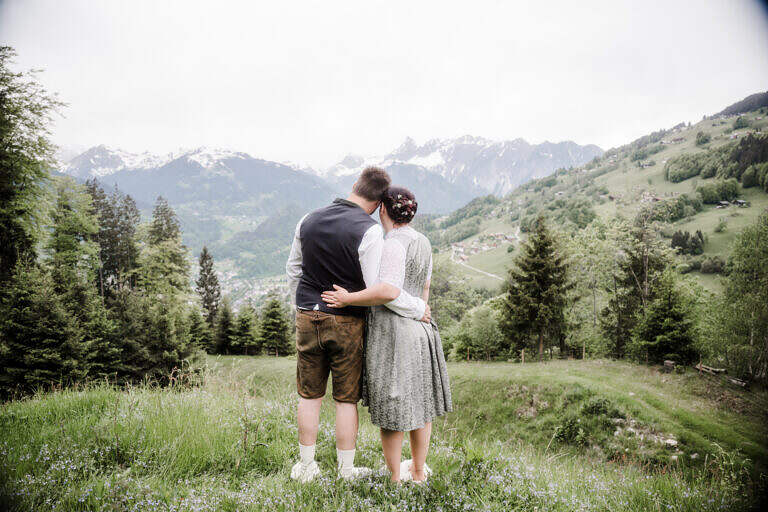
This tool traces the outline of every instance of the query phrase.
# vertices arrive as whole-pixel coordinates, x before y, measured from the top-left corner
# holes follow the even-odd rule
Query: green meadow
[[[427,486],[391,485],[383,471],[377,430],[362,407],[357,463],[376,469],[375,477],[351,483],[335,480],[333,406],[329,399],[323,407],[317,451],[323,477],[304,486],[287,477],[297,456],[293,358],[209,357],[203,375],[182,378],[166,389],[147,384],[119,390],[106,383],[39,393],[27,399],[5,403],[0,413],[0,508],[11,510],[161,510],[165,511],[306,510],[497,510],[546,511],[746,510],[754,505],[768,461],[767,394],[761,390],[741,391],[695,372],[663,374],[655,368],[608,360],[531,363],[449,363],[455,411],[437,421],[428,462],[435,472]]]

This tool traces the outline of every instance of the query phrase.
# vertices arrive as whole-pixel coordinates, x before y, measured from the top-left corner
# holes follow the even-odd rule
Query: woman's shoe
[[[412,459],[408,459],[401,462],[400,475],[400,481],[410,481],[416,484],[422,484],[426,482],[429,477],[432,473],[431,469],[425,462],[424,468],[424,472],[425,476],[424,480],[414,480],[411,471]]]
[[[412,459],[408,459],[401,462],[400,469],[400,481],[403,482],[408,481],[412,481],[412,475],[410,469],[412,463]]]

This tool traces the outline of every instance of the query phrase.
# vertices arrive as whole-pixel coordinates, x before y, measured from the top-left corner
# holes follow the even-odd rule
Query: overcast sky
[[[561,2],[463,1],[281,1],[265,2],[139,0],[121,1],[1,0],[0,5],[0,42],[16,47],[18,68],[44,68],[43,83],[69,104],[54,130],[57,144],[85,147],[103,143],[132,151],[168,152],[181,147],[212,145],[246,151],[258,157],[324,166],[337,162],[345,153],[384,154],[410,136],[418,141],[471,134],[497,139],[524,138],[531,142],[570,140],[608,148],[680,121],[694,121],[752,93],[768,89],[768,16],[759,2],[738,0]]]

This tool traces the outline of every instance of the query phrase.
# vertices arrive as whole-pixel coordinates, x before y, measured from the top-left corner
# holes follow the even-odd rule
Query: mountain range
[[[489,194],[502,195],[530,179],[549,175],[557,169],[579,166],[602,154],[602,149],[593,145],[581,146],[573,142],[530,144],[524,140],[494,141],[479,137],[466,136],[453,139],[433,139],[420,145],[408,137],[399,147],[381,157],[347,156],[328,169],[314,169],[260,159],[243,152],[210,148],[188,149],[162,155],[129,152],[101,145],[93,147],[62,163],[58,170],[81,181],[95,177],[106,189],[116,186],[133,197],[146,216],[158,195],[164,196],[176,210],[181,220],[186,243],[195,253],[206,243],[218,261],[226,262],[236,275],[250,278],[281,273],[294,225],[303,214],[329,202],[335,196],[347,194],[360,171],[367,165],[377,165],[386,169],[397,184],[410,188],[419,199],[420,213],[443,214],[456,210],[476,197]]]
[[[496,141],[467,135],[453,139],[432,139],[421,145],[409,137],[396,149],[382,158],[365,158],[355,155],[349,155],[336,165],[325,171],[327,176],[338,178],[355,174],[365,166],[374,164],[387,169],[394,167],[406,167],[439,175],[449,183],[476,196],[480,193],[503,195],[530,179],[547,176],[557,169],[575,167],[603,154],[602,149],[595,145],[582,146],[570,141],[555,143],[545,142],[533,145],[520,138],[510,141]]]
[[[496,141],[469,135],[453,139],[432,139],[421,145],[409,137],[393,151],[381,157],[366,157],[350,154],[330,168],[318,170],[254,158],[246,153],[220,149],[200,148],[159,155],[148,153],[133,153],[100,145],[89,149],[62,164],[60,170],[64,173],[80,179],[96,178],[108,184],[115,183],[139,201],[152,201],[160,190],[172,203],[199,200],[237,202],[257,199],[264,194],[281,196],[281,189],[288,188],[296,202],[305,203],[313,195],[325,195],[330,188],[344,194],[364,166],[376,165],[387,169],[393,177],[393,181],[411,188],[425,200],[420,202],[423,213],[442,213],[454,210],[475,197],[486,194],[503,195],[530,179],[547,176],[557,169],[578,166],[602,154],[602,150],[594,145],[582,146],[570,141],[532,145],[520,138],[510,141]]]

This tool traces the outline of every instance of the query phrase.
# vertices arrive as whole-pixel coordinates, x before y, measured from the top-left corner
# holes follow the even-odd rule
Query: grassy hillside
[[[557,173],[522,186],[500,201],[487,201],[486,205],[471,204],[442,220],[461,218],[447,227],[443,227],[440,219],[433,223],[432,240],[446,253],[451,253],[450,243],[470,245],[484,235],[499,232],[513,234],[536,214],[542,212],[548,214],[556,227],[568,230],[586,225],[594,215],[607,219],[621,216],[631,220],[642,207],[684,194],[696,197],[696,187],[711,180],[695,177],[676,183],[665,180],[665,163],[679,155],[696,154],[736,142],[747,133],[765,130],[768,125],[768,116],[763,108],[742,114],[749,127],[733,130],[734,116],[727,118],[708,118],[689,126],[681,124],[674,128],[646,136],[630,144],[607,151],[604,157],[582,167]],[[693,232],[700,229],[707,239],[701,258],[718,256],[727,260],[731,243],[740,230],[752,223],[768,206],[768,196],[760,187],[744,189],[739,186],[739,198],[750,202],[750,208],[728,207],[720,210],[714,205],[705,205],[700,212],[668,224],[666,231],[687,230]],[[495,249],[470,256],[459,268],[469,284],[494,289],[500,282],[477,271],[482,271],[502,276],[512,261],[505,249]],[[704,287],[713,291],[719,289],[719,280],[716,275],[692,272]],[[700,132],[709,136],[710,141],[703,145],[696,145],[696,137]],[[725,229],[717,229],[722,222]]]
[[[456,510],[612,510],[745,510],[745,485],[768,464],[765,393],[735,391],[693,373],[662,375],[652,368],[610,361],[561,361],[539,364],[449,364],[456,411],[435,423],[434,444],[428,461],[436,473],[426,487],[392,486],[381,473],[369,480],[353,483],[335,482],[332,403],[324,403],[318,448],[322,479],[304,487],[287,478],[296,456],[294,360],[246,357],[209,358],[210,369],[199,388],[180,385],[165,390],[146,385],[121,392],[104,385],[37,395],[31,399],[4,404],[0,413],[0,504],[11,510]],[[363,412],[357,462],[377,469],[383,465],[377,432]]]

